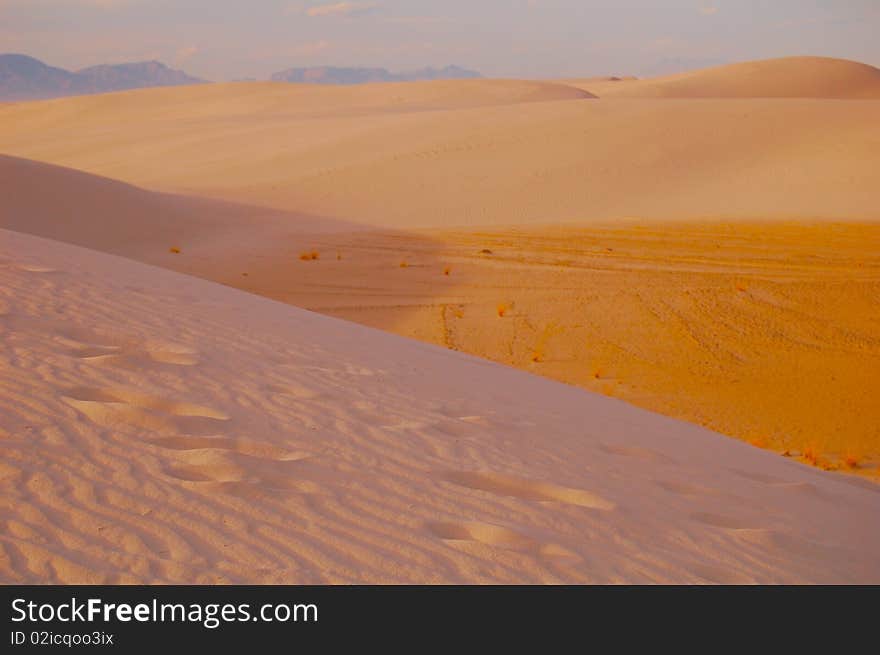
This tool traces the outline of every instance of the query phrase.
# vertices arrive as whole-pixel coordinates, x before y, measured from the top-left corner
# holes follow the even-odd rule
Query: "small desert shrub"
[[[173,254],[179,254],[181,253],[181,249],[177,247],[171,247],[170,249],[169,247],[169,252]]]
[[[498,317],[503,317],[509,312],[511,308],[508,303],[499,303],[496,308],[497,313]]]
[[[734,286],[738,292],[743,293],[747,291],[748,287],[743,283],[738,283]]]
[[[763,437],[755,437],[749,441],[750,444],[761,449],[765,449],[769,446],[767,440]]]
[[[804,448],[803,455],[804,460],[813,465],[817,466],[819,462],[819,454],[818,449],[814,446],[810,445]]]
[[[451,272],[451,266],[446,266],[443,271],[443,275],[445,276],[449,276]]]
[[[408,268],[409,266],[408,262],[405,260],[404,260],[399,263],[400,268]]]
[[[859,468],[860,462],[860,458],[856,454],[852,453],[847,453],[843,458],[843,463],[847,468],[851,469],[855,469]]]
[[[319,259],[320,255],[315,249],[310,251],[305,251],[300,254],[299,259],[303,261],[315,261]]]

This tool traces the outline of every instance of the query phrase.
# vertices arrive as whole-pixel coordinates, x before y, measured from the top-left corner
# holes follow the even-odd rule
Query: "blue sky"
[[[382,66],[396,70],[454,63],[494,76],[551,77],[602,74],[652,75],[728,62],[797,54],[825,55],[853,59],[880,66],[880,0],[254,0],[0,0],[0,52],[23,52],[58,66],[74,69],[98,63],[156,59],[209,79],[261,78],[286,67],[320,65]]]

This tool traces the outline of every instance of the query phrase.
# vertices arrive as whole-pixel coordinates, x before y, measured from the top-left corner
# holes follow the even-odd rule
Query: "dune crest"
[[[602,97],[659,98],[773,98],[880,99],[880,69],[866,64],[847,60],[822,57],[787,57],[782,58],[736,63],[652,79],[614,82],[586,80],[572,81],[572,85],[591,91]]]

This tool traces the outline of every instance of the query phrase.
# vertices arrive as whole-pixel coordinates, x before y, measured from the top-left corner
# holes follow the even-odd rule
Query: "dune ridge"
[[[835,58],[800,56],[736,63],[656,78],[617,80],[598,79],[568,80],[562,82],[592,92],[602,97],[660,98],[802,98],[825,99],[880,99],[880,69],[863,63]]]
[[[331,319],[220,286],[92,251],[3,230],[0,234],[0,396],[3,506],[0,539],[0,578],[5,582],[396,582],[880,582],[880,494],[873,486],[811,470],[699,428],[482,360]]]

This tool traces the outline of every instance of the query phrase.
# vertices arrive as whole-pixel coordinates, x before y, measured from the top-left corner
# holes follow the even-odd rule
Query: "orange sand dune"
[[[776,59],[739,63],[652,79],[614,81],[599,79],[567,80],[562,82],[604,97],[673,98],[787,98],[880,99],[880,69],[853,61],[819,57],[788,57]]]
[[[339,321],[193,278],[79,248],[0,229],[0,583],[609,583],[613,582],[744,583],[880,583],[880,491],[857,479],[827,475],[700,428],[483,360]]]
[[[832,223],[625,223],[587,227],[500,228],[459,231],[373,231],[336,222],[239,205],[153,193],[76,171],[0,156],[0,193],[10,199],[0,210],[0,226],[63,240],[198,276],[295,305],[475,354],[609,395],[797,457],[810,457],[815,464],[876,476],[880,459],[880,413],[871,391],[880,383],[880,338],[877,307],[880,224]],[[303,252],[318,252],[318,261],[300,261]],[[510,305],[502,321],[497,315],[498,304]]]
[[[876,144],[880,138],[879,100],[777,99],[589,99],[564,86],[477,80],[341,90],[268,84],[240,84],[152,90],[0,107],[0,152],[72,167],[160,191],[194,194],[383,227],[407,228],[580,222],[629,217],[649,219],[876,219],[880,175]],[[408,101],[397,107],[396,93],[407,95]],[[494,106],[485,106],[487,96],[497,97]],[[537,95],[543,102],[522,102]]]

